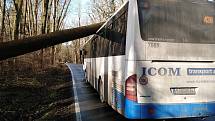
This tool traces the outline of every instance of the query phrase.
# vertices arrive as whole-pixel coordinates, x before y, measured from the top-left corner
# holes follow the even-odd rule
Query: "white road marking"
[[[72,75],[73,87],[74,96],[75,100],[75,107],[76,117],[76,121],[82,121],[80,109],[78,95],[77,94],[77,90],[75,81],[74,77],[74,73],[70,67],[68,63],[65,64],[69,67],[69,68]]]

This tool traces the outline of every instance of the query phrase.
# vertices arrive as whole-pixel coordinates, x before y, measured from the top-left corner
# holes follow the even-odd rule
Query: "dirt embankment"
[[[62,66],[48,68],[39,72],[34,72],[28,71],[30,72],[23,71],[15,72],[18,76],[12,79],[10,73],[4,74],[6,73],[1,73],[0,78],[0,121],[66,121],[70,121],[74,119],[74,106],[73,101],[74,103],[72,88],[71,76],[69,71],[65,65],[60,65]]]

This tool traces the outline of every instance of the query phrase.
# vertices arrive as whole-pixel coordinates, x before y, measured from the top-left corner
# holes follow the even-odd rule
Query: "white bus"
[[[215,51],[215,2],[212,0],[129,0],[111,17],[83,47],[83,53],[87,79],[92,86],[99,92],[101,100],[108,103],[119,113],[130,119],[160,119],[175,118],[198,117],[202,117],[215,115]]]

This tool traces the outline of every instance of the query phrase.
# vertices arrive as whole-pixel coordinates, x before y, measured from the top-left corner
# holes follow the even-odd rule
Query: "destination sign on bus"
[[[188,68],[187,70],[187,74],[190,75],[215,75],[215,68]]]

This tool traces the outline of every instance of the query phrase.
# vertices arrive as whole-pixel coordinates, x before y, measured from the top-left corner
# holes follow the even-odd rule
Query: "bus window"
[[[138,0],[140,28],[142,39],[146,41],[166,42],[189,43],[200,43],[215,44],[215,7],[215,3],[207,0],[149,0]]]
[[[98,42],[97,51],[101,54],[97,54],[97,57],[103,57],[112,56],[125,55],[125,47],[126,39],[127,23],[128,5],[127,3],[123,9],[122,7],[122,10],[112,18],[106,26],[100,30],[97,34],[99,36],[98,39],[97,44]]]

